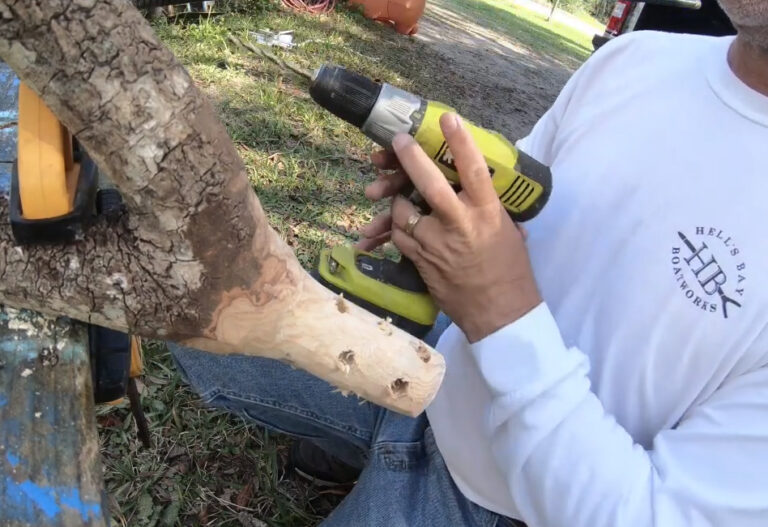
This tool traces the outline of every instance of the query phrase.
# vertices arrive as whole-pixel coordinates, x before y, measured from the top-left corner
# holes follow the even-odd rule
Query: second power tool
[[[317,103],[337,116],[355,126],[376,143],[388,149],[396,133],[407,133],[413,136],[445,176],[458,190],[459,178],[451,153],[440,128],[440,117],[453,109],[441,103],[427,100],[392,85],[377,82],[338,66],[326,65],[317,70],[312,80],[310,94]],[[390,318],[394,324],[417,336],[423,336],[433,325],[438,309],[412,263],[405,258],[395,261],[347,246],[322,250],[317,274],[322,283],[377,315]],[[526,221],[536,216],[547,202],[552,188],[550,169],[518,149],[500,134],[466,123],[467,128],[485,157],[494,188],[505,209],[516,222]]]
[[[19,89],[17,157],[12,168],[9,202],[9,216],[12,233],[17,244],[21,246],[71,243],[83,237],[98,215],[108,217],[121,213],[122,199],[118,191],[103,181],[97,166],[85,150],[32,89],[21,82]],[[88,344],[94,401],[98,403],[119,403],[127,394],[139,431],[139,437],[147,448],[150,443],[149,429],[141,405],[136,380],[143,372],[143,361],[139,337],[88,323]]]

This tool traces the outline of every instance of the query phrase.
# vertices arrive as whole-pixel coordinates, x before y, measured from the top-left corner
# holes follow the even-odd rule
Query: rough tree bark
[[[307,370],[341,388],[399,412],[416,415],[435,395],[445,369],[442,357],[417,340],[322,288],[303,271],[289,248],[267,224],[264,213],[247,180],[243,164],[213,110],[169,50],[160,43],[140,14],[125,0],[0,0],[0,56],[49,106],[82,143],[99,166],[123,193],[128,213],[110,225],[103,219],[90,229],[84,239],[68,246],[17,247],[5,222],[0,225],[0,302],[70,317],[151,337],[174,340],[217,353],[240,353],[277,358]],[[0,197],[0,217],[7,217],[7,199]]]

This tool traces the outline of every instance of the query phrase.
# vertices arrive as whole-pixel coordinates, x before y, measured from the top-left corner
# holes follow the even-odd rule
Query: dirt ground
[[[432,2],[420,24],[420,29],[415,38],[422,41],[448,60],[444,62],[450,70],[446,72],[446,80],[457,87],[457,96],[462,99],[464,111],[469,117],[486,127],[498,130],[512,140],[526,135],[539,118],[552,104],[563,86],[578,65],[575,61],[564,63],[526,48],[504,35],[476,24],[450,10],[446,6]]]

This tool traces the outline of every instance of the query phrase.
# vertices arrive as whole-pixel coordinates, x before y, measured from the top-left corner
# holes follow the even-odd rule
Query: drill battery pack
[[[313,272],[313,277],[330,290],[344,295],[345,298],[376,315],[390,320],[393,325],[419,338],[425,336],[433,325],[439,310],[431,297],[426,286],[410,260],[404,259],[395,261],[346,246],[337,246],[330,249],[324,249],[321,253],[317,270]]]

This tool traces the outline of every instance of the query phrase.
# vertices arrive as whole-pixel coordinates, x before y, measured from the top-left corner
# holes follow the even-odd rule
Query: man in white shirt
[[[275,429],[305,437],[351,467],[365,467],[353,491],[326,521],[326,525],[506,525],[521,521],[533,527],[684,526],[768,526],[768,277],[768,222],[764,220],[768,171],[768,1],[720,0],[740,34],[735,39],[642,32],[621,37],[602,47],[575,75],[519,148],[552,167],[554,186],[548,207],[527,225],[528,241],[504,212],[494,193],[482,157],[456,115],[443,116],[442,126],[460,172],[463,191],[456,196],[431,161],[408,135],[395,138],[395,156],[378,155],[378,165],[390,169],[366,190],[372,200],[392,196],[408,178],[432,206],[432,215],[420,217],[409,201],[395,197],[391,213],[376,219],[365,231],[362,245],[370,249],[390,238],[415,263],[441,308],[455,323],[441,336],[437,349],[447,357],[447,376],[427,415],[414,420],[334,395],[322,382],[265,360],[215,357],[183,349],[173,350],[185,374],[207,401],[234,410]],[[331,475],[336,468],[331,461],[315,473]]]

